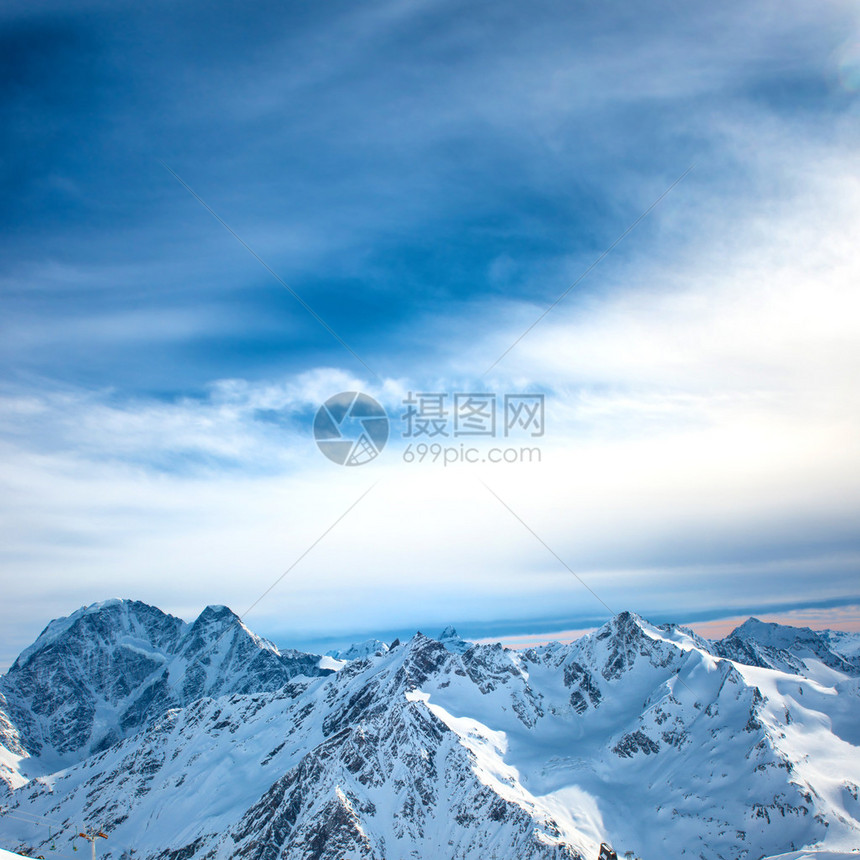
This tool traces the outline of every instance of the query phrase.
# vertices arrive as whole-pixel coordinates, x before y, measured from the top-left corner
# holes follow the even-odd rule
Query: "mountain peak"
[[[367,657],[383,655],[389,651],[389,646],[380,640],[372,638],[361,642],[354,643],[346,648],[334,649],[327,652],[326,656],[331,657],[337,660],[345,660],[349,661],[357,659],[362,659]]]
[[[814,674],[812,666],[817,663],[832,670],[852,676],[860,675],[860,663],[852,653],[843,654],[838,647],[834,647],[832,636],[825,631],[819,632],[806,627],[796,627],[773,622],[767,622],[751,617],[719,642],[714,643],[718,653],[729,658],[761,666],[791,671],[804,671],[822,682],[832,681],[832,672],[819,670],[819,675]]]
[[[264,649],[225,607],[206,607],[197,626],[182,623],[173,646],[141,609],[137,626],[111,640],[102,629],[138,615],[121,603],[95,609],[69,637],[0,683],[0,742],[15,768],[20,754],[32,753],[19,770],[0,774],[15,790],[0,797],[31,817],[0,816],[1,841],[47,855],[54,834],[34,826],[38,819],[103,825],[113,845],[134,845],[141,858],[283,857],[448,857],[482,860],[503,847],[502,856],[546,860],[596,858],[601,840],[646,858],[665,857],[667,840],[674,839],[671,856],[698,855],[705,843],[708,857],[766,857],[826,838],[856,845],[858,764],[847,748],[857,749],[860,712],[855,682],[824,687],[809,680],[807,659],[769,676],[741,661],[715,660],[711,648],[673,625],[656,626],[631,612],[621,613],[574,642],[516,652],[494,645],[473,645],[461,656],[449,650],[463,642],[451,627],[434,640],[418,633],[392,653],[323,678],[292,680],[304,667],[300,660]],[[687,826],[674,829],[664,810],[677,810]],[[752,641],[734,641],[763,653],[773,651]],[[582,815],[583,808],[604,811],[606,817]],[[631,784],[649,786],[631,798]],[[319,660],[305,655],[311,672]]]
[[[69,615],[60,617],[49,622],[34,642],[20,653],[12,668],[22,669],[37,654],[59,643],[69,636],[87,638],[97,635],[101,638],[111,638],[128,633],[140,627],[171,627],[184,625],[181,620],[165,613],[155,607],[137,600],[112,598],[81,607]]]
[[[213,605],[207,605],[198,617],[198,620],[206,621],[213,620],[226,620],[230,621],[235,620],[239,621],[240,617],[228,607],[224,605],[215,604]]]
[[[471,643],[464,641],[452,625],[447,625],[439,635],[437,640],[448,651],[454,653],[464,653],[472,647]]]
[[[299,652],[281,653],[273,644],[249,631],[234,612],[222,605],[207,606],[191,625],[141,601],[112,599],[82,607],[69,616],[51,621],[33,644],[24,650],[0,682],[8,713],[20,716],[23,746],[29,753],[55,755],[63,765],[108,747],[174,706],[187,704],[204,696],[278,689],[297,675],[315,676],[329,673],[319,667],[319,657]]]
[[[242,623],[241,618],[225,605],[215,605],[207,605],[190,625],[189,630],[190,634],[198,638],[202,637],[202,641],[213,635],[213,631],[227,631],[233,628],[247,630]],[[249,636],[253,636],[250,631],[247,631]]]
[[[817,638],[819,634],[807,627],[799,627],[773,622],[765,622],[755,617],[751,617],[733,630],[726,638],[751,639],[763,644],[781,648],[785,648],[798,640],[810,641]]]
[[[646,626],[651,626],[642,617],[630,611],[625,610],[613,616],[598,629],[597,634],[597,639],[604,639],[611,636],[619,636],[623,638],[627,638],[631,636],[636,636],[644,630]]]
[[[772,622],[764,622],[754,616],[750,616],[741,624],[736,627],[729,635],[742,637],[746,635],[750,635],[763,630],[775,629],[778,625]]]

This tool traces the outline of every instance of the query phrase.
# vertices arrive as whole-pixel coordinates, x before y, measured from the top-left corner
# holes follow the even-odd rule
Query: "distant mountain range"
[[[626,612],[576,641],[519,650],[465,642],[450,627],[436,640],[420,634],[390,647],[374,639],[324,657],[280,649],[250,632],[226,607],[208,607],[191,625],[140,602],[115,600],[91,606],[51,623],[0,680],[0,847],[51,857],[69,857],[73,833],[99,827],[110,837],[99,844],[99,856],[141,860],[407,860],[596,860],[601,841],[643,859],[757,860],[813,847],[823,859],[860,848],[860,635],[767,624],[752,618],[717,643],[674,625],[657,626]]]

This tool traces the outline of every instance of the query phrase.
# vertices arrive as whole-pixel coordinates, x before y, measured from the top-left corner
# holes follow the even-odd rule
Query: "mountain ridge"
[[[626,611],[578,640],[517,650],[491,645],[445,646],[462,640],[450,629],[435,639],[419,633],[386,653],[358,655],[332,674],[296,674],[274,690],[239,691],[236,679],[206,679],[214,693],[166,710],[109,746],[59,771],[37,777],[8,791],[5,807],[81,826],[102,826],[111,836],[101,855],[149,860],[273,860],[277,857],[337,860],[345,856],[373,860],[418,856],[473,860],[594,858],[602,840],[649,860],[666,857],[757,858],[813,846],[845,851],[860,838],[860,682],[857,675],[828,667],[828,683],[818,680],[820,653],[811,669],[789,648],[760,651],[771,660],[795,660],[794,671],[739,662],[719,653],[726,648],[675,625],[657,625]],[[0,832],[16,844],[48,855],[36,829],[0,816]],[[211,649],[219,614],[213,611],[197,628]],[[239,680],[266,683],[266,674],[251,673]],[[235,663],[213,662],[229,675]],[[254,655],[272,652],[255,645]]]
[[[30,756],[45,757],[53,767],[71,764],[120,740],[169,708],[189,703],[205,695],[275,689],[297,674],[321,674],[317,656],[294,651],[280,652],[274,645],[250,632],[229,608],[209,605],[190,624],[139,601],[115,599],[83,607],[69,616],[49,623],[33,644],[24,650],[0,679],[6,719],[17,728],[20,744]]]

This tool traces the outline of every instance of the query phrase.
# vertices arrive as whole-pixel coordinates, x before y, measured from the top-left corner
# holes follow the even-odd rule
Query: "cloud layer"
[[[825,599],[855,602],[858,564],[860,361],[858,126],[849,42],[857,23],[848,4],[729,4],[705,11],[667,2],[648,15],[638,8],[384,3],[234,12],[230,6],[185,4],[182,11],[92,4],[6,4],[0,22],[13,76],[3,92],[10,119],[0,182],[17,211],[4,221],[0,414],[3,607],[8,660],[52,617],[99,598],[132,595],[188,616],[212,601],[243,611],[375,482],[373,490],[288,575],[248,619],[252,627],[283,642],[305,644],[329,636],[470,622],[476,634],[586,626],[611,609],[631,608],[661,618]],[[446,467],[403,463],[398,420],[407,391],[544,392],[548,417],[540,463]],[[309,431],[318,404],[344,389],[376,395],[392,415],[395,437],[373,465],[343,470],[320,457]],[[158,162],[174,169],[379,374],[373,378]],[[694,170],[521,341],[519,336],[693,163]]]

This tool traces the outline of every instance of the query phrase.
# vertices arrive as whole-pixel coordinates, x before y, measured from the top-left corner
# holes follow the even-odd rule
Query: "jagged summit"
[[[90,637],[110,640],[122,636],[139,636],[145,641],[163,642],[175,639],[186,626],[185,622],[141,601],[116,598],[98,602],[80,608],[68,616],[52,620],[43,630],[32,645],[24,649],[13,664],[10,670],[23,668],[35,654],[72,638]]]
[[[197,618],[195,623],[205,623],[213,621],[228,622],[240,622],[240,617],[227,606],[215,604],[216,605],[207,605]]]
[[[298,674],[321,675],[318,656],[293,652],[281,653],[273,644],[252,634],[231,610],[223,606],[207,606],[191,624],[140,601],[115,599],[96,603],[49,623],[32,645],[25,649],[0,681],[6,715],[18,728],[21,744],[28,753],[53,762],[72,763],[113,744],[169,709],[204,696],[278,689]]]
[[[395,857],[522,858],[526,860],[594,860],[601,841],[646,860],[772,856],[809,843],[840,848],[856,844],[860,828],[860,697],[857,679],[834,671],[826,683],[811,677],[821,665],[780,650],[798,665],[790,672],[720,655],[716,646],[673,624],[654,625],[632,612],[621,613],[579,640],[518,650],[465,642],[449,628],[436,639],[418,633],[390,651],[344,662],[336,674],[295,676],[282,683],[283,653],[269,650],[228,610],[211,606],[182,628],[170,654],[127,632],[115,608],[105,607],[80,629],[70,624],[19,671],[17,693],[32,680],[52,689],[38,674],[60,665],[68,680],[47,721],[36,698],[0,726],[0,776],[20,758],[10,745],[38,730],[62,732],[93,705],[100,720],[137,702],[136,723],[85,760],[61,770],[48,743],[31,759],[48,777],[6,793],[2,804],[15,816],[0,816],[0,843],[48,856],[47,834],[27,824],[23,813],[107,829],[112,859],[133,855],[140,860],[268,860],[279,857],[378,860]],[[154,659],[162,658],[145,685],[121,692],[110,679],[134,682],[133,659]],[[779,651],[749,639],[732,639],[771,657]],[[76,638],[88,634],[94,617],[106,624],[93,642]],[[188,656],[208,631],[206,661]],[[166,686],[187,696],[166,710]],[[159,707],[146,710],[142,689],[152,692]],[[107,666],[96,697],[92,671]],[[846,652],[858,643],[843,638]]]
[[[456,630],[453,625],[447,625],[439,635],[437,641],[441,643],[447,650],[453,653],[463,653],[473,646],[472,644],[462,639]]]
[[[378,639],[373,638],[360,642],[354,643],[346,648],[329,650],[325,655],[336,660],[349,662],[353,660],[376,656],[381,656],[401,644],[399,638],[389,645]],[[410,648],[421,647],[429,643],[439,643],[452,652],[460,653],[469,649],[472,645],[460,637],[453,625],[448,625],[435,639],[418,630],[407,643]]]
[[[613,616],[592,634],[598,641],[610,638],[628,641],[638,640],[649,631],[653,633],[659,629],[657,628],[635,613],[628,611],[622,611]]]
[[[373,656],[380,656],[388,652],[390,646],[378,639],[372,638],[362,642],[354,643],[345,648],[331,650],[326,652],[326,656],[339,660],[351,661],[358,659],[363,659]]]
[[[722,656],[752,665],[792,672],[812,673],[812,676],[823,682],[833,681],[835,671],[848,676],[860,675],[860,652],[849,650],[844,654],[837,643],[851,641],[851,634],[837,636],[831,631],[816,631],[806,627],[797,627],[771,622],[764,622],[754,617],[750,617],[714,646],[715,652]]]
[[[607,627],[613,630],[621,632],[632,630],[636,628],[642,629],[653,626],[640,615],[630,610],[622,610],[614,615],[604,624],[602,629]]]

